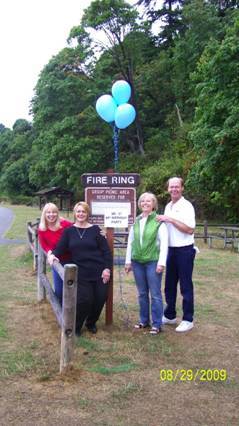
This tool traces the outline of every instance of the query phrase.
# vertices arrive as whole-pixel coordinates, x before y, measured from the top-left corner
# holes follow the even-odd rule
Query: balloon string
[[[114,154],[114,169],[116,173],[118,170],[118,162],[119,158],[118,154],[119,150],[118,148],[119,142],[119,130],[116,125],[114,125],[113,130],[113,136]]]

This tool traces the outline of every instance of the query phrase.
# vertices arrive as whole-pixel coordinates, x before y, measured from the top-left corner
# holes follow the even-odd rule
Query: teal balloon
[[[112,87],[112,94],[117,104],[120,105],[127,102],[130,98],[131,94],[131,88],[129,84],[124,80],[119,80],[115,82]]]
[[[127,127],[135,120],[136,114],[135,108],[130,104],[126,103],[123,104],[118,106],[115,113],[115,122],[116,126],[120,129],[124,129]]]
[[[101,95],[103,96],[99,97],[96,103],[96,110],[100,117],[104,120],[109,123],[114,121],[115,119],[115,114],[117,107],[115,101],[111,95]]]

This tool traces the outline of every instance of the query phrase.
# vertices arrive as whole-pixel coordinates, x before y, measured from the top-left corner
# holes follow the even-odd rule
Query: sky
[[[0,7],[0,58],[1,62],[0,71],[0,123],[7,127],[11,128],[17,119],[22,118],[31,121],[32,117],[29,114],[29,110],[30,102],[34,94],[34,88],[38,80],[41,71],[51,58],[67,45],[66,41],[72,27],[80,24],[83,11],[91,2],[91,0],[2,0]]]

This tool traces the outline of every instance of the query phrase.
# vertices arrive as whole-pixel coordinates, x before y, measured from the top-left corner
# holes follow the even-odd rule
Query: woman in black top
[[[78,202],[73,209],[74,213],[75,221],[74,225],[64,230],[63,234],[56,248],[48,256],[48,260],[51,265],[60,256],[67,251],[71,256],[71,261],[78,266],[77,308],[76,315],[76,334],[80,335],[81,329],[86,319],[86,326],[91,332],[96,333],[97,331],[96,323],[100,315],[107,298],[108,288],[107,284],[110,279],[110,271],[112,267],[112,255],[106,239],[100,232],[100,228],[96,225],[92,225],[88,221],[90,210],[88,204],[84,202]]]

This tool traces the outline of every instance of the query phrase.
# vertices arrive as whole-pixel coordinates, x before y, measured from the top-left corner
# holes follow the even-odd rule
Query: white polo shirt
[[[167,204],[165,208],[164,214],[183,223],[191,228],[195,228],[196,224],[195,219],[195,211],[193,205],[187,200],[182,196],[176,203],[172,203],[172,201]],[[169,236],[169,247],[181,247],[189,245],[194,244],[194,234],[190,235],[179,230],[171,223],[167,223],[168,230]]]

